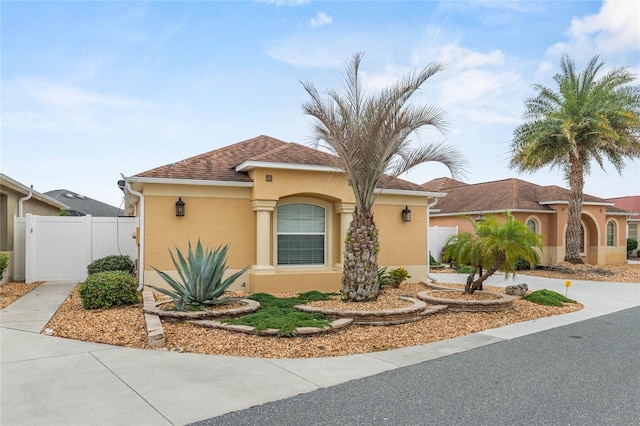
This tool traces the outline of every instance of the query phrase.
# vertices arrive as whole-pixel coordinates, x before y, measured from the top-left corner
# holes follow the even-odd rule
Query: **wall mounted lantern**
[[[477,218],[475,219],[476,223],[485,221],[485,219],[483,213],[484,212],[480,212]]]
[[[183,217],[185,214],[185,202],[182,201],[181,197],[179,197],[179,200],[175,203],[176,209],[176,216],[179,217]]]
[[[411,220],[411,210],[407,207],[409,206],[405,206],[405,207],[402,211],[402,221],[405,222],[410,222]]]

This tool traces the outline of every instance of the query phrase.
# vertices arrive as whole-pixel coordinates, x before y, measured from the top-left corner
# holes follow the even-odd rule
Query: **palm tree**
[[[505,222],[500,222],[494,217],[490,217],[483,221],[472,222],[475,232],[471,233],[465,232],[451,237],[447,242],[444,249],[444,256],[455,261],[461,265],[471,265],[472,269],[467,279],[464,292],[471,294],[482,289],[482,285],[485,280],[499,270],[508,275],[515,274],[519,260],[523,259],[533,265],[539,261],[539,253],[542,249],[542,236],[532,231],[524,224],[515,219],[511,212],[505,212]],[[485,271],[474,281],[476,272],[483,267]]]
[[[367,301],[376,299],[380,288],[377,275],[378,231],[374,222],[372,208],[377,195],[377,188],[415,166],[428,161],[437,161],[446,165],[454,176],[460,176],[465,169],[460,152],[439,142],[416,147],[412,146],[410,137],[425,126],[433,126],[442,132],[445,128],[444,113],[438,107],[409,105],[408,101],[426,80],[444,68],[441,64],[432,63],[417,74],[412,73],[395,84],[374,95],[364,93],[360,79],[359,69],[363,54],[358,52],[346,67],[344,94],[333,90],[327,92],[327,99],[320,95],[311,83],[301,83],[311,99],[303,104],[304,113],[316,118],[312,128],[312,136],[316,147],[321,146],[335,154],[354,192],[355,198],[355,210],[346,237],[342,281],[342,299],[350,301]]]
[[[510,166],[520,171],[534,171],[546,166],[556,167],[562,171],[570,189],[568,217],[567,224],[565,261],[573,263],[583,263],[580,254],[581,227],[580,222],[583,199],[584,176],[589,174],[591,161],[595,160],[604,171],[603,159],[607,158],[620,174],[624,168],[626,159],[640,158],[640,86],[630,84],[637,78],[625,67],[613,69],[600,78],[595,78],[604,65],[597,56],[592,58],[582,73],[576,73],[574,62],[565,54],[561,61],[562,73],[553,76],[558,88],[554,90],[538,84],[533,86],[539,94],[525,102],[524,123],[515,130],[511,146],[512,156]]]

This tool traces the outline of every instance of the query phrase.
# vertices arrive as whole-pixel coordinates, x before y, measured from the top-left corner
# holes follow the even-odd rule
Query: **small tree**
[[[465,232],[449,238],[444,249],[445,256],[462,265],[470,265],[472,269],[467,279],[465,287],[465,293],[473,294],[477,290],[482,289],[482,283],[489,277],[499,270],[509,274],[515,275],[518,263],[524,259],[531,264],[539,263],[539,252],[542,248],[542,236],[532,231],[524,224],[516,220],[511,213],[505,212],[505,222],[500,222],[494,217],[489,217],[485,220],[476,222],[470,221],[474,226],[475,232],[471,233]],[[475,275],[480,268],[484,268],[484,273],[480,275],[478,279],[474,281]]]

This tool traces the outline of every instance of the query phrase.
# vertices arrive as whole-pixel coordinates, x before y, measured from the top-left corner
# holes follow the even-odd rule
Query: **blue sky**
[[[282,1],[1,2],[1,172],[41,192],[65,188],[116,206],[122,201],[117,180],[149,169],[264,134],[286,141],[309,144],[311,118],[302,114],[302,103],[308,99],[300,81],[311,81],[320,90],[342,88],[344,64],[356,52],[366,53],[361,68],[365,87],[375,91],[434,61],[444,62],[448,68],[427,81],[413,102],[437,105],[446,111],[450,125],[446,135],[425,131],[423,141],[445,140],[465,153],[470,165],[466,181],[472,183],[516,177],[543,185],[567,186],[558,170],[545,169],[533,174],[517,174],[508,168],[510,142],[515,128],[522,122],[523,100],[536,94],[530,85],[538,83],[553,87],[552,76],[559,71],[560,55],[567,52],[581,69],[592,56],[599,54],[609,67],[628,66],[640,76],[640,1],[374,1]],[[640,194],[640,162],[629,162],[621,177],[609,163],[604,173],[594,164],[584,192],[604,198]],[[427,162],[402,177],[417,183],[448,175],[445,166]]]

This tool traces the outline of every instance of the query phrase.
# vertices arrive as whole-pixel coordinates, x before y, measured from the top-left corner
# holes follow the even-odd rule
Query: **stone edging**
[[[196,325],[209,328],[215,328],[255,335],[268,336],[276,336],[279,330],[273,328],[257,331],[256,331],[254,327],[243,325],[235,325],[227,324],[214,320],[194,320],[186,322]],[[306,336],[335,331],[348,326],[353,322],[353,318],[341,318],[333,321],[329,326],[323,327],[300,327],[296,328],[294,334],[297,336]]]
[[[145,303],[143,310],[146,313],[156,315],[160,317],[171,318],[185,320],[193,320],[226,317],[235,317],[245,315],[257,311],[260,307],[260,303],[250,299],[238,299],[237,302],[242,303],[244,306],[222,310],[188,311],[170,311],[157,308],[158,305],[166,303],[168,302],[166,301],[153,302],[148,305]]]
[[[422,320],[424,316],[424,312],[427,308],[426,302],[407,296],[400,296],[399,299],[413,302],[412,306],[376,311],[339,310],[335,309],[327,309],[320,307],[301,305],[294,306],[294,308],[303,312],[314,313],[322,313],[327,317],[332,319],[343,318],[353,318],[353,323],[359,325],[394,325]],[[436,310],[441,310],[442,308]]]
[[[422,292],[417,295],[419,299],[431,304],[442,305],[446,305],[449,311],[458,312],[496,312],[509,310],[513,309],[513,297],[505,294],[491,292],[477,291],[479,293],[492,295],[498,299],[484,300],[471,300],[449,299],[430,296],[431,293],[454,292],[461,292],[453,288],[437,285],[425,284],[434,290]]]
[[[149,346],[155,348],[164,347],[166,341],[164,331],[159,316],[152,314],[146,312],[147,307],[155,307],[155,302],[152,291],[146,290],[142,292],[143,304],[143,308],[146,326]]]

